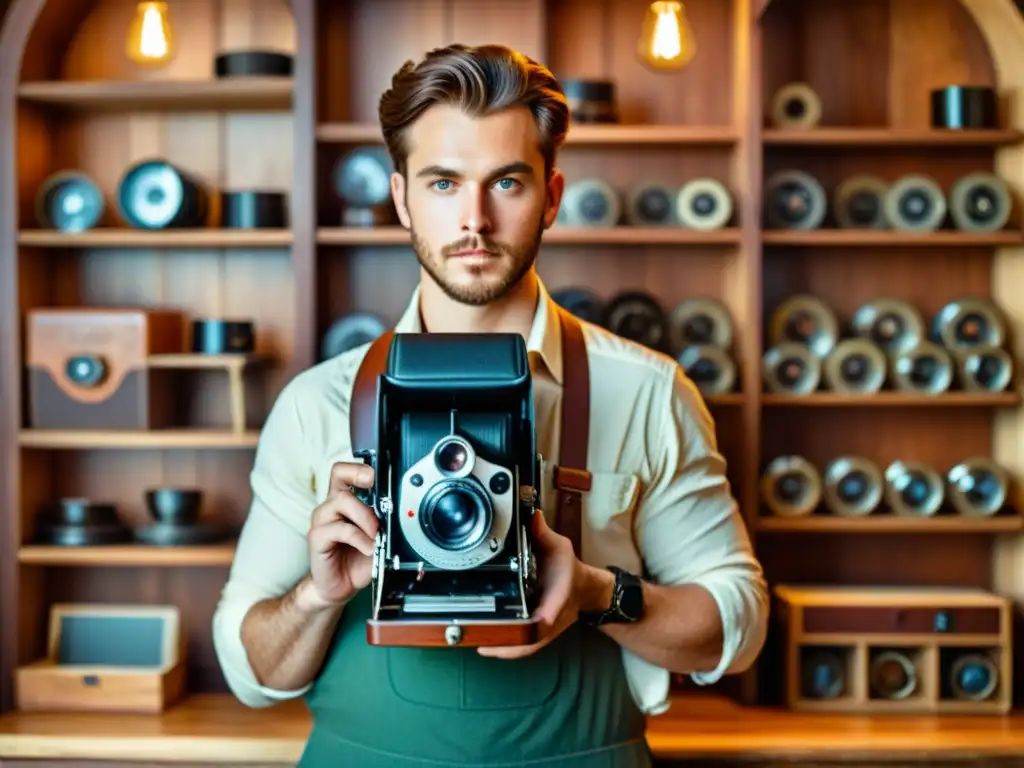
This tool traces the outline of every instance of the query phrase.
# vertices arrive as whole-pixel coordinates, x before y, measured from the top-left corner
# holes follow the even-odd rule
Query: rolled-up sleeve
[[[269,415],[260,435],[250,479],[253,496],[247,519],[241,531],[233,563],[213,618],[213,639],[216,655],[229,688],[242,703],[252,707],[266,707],[278,701],[302,696],[310,687],[287,691],[275,690],[261,685],[253,671],[241,639],[242,622],[251,607],[262,600],[282,596],[308,572],[309,562],[306,535],[316,499],[297,403],[294,381],[282,390]]]
[[[751,666],[765,643],[770,602],[762,567],[753,553],[750,538],[727,479],[725,458],[718,451],[714,422],[694,385],[678,367],[667,392],[668,402],[653,411],[664,418],[651,419],[647,432],[652,458],[650,481],[640,502],[636,518],[637,538],[649,577],[659,584],[698,584],[714,597],[721,617],[724,639],[720,663],[715,670],[690,674],[698,685],[712,684],[726,674],[742,672]]]

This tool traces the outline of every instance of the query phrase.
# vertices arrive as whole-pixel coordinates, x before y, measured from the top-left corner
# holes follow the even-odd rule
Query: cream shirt
[[[588,323],[583,324],[590,365],[591,411],[587,467],[593,475],[592,490],[582,496],[581,560],[598,567],[614,564],[663,584],[697,583],[706,588],[716,600],[723,621],[724,647],[720,665],[711,672],[691,675],[696,684],[714,683],[724,674],[748,669],[764,644],[769,604],[765,581],[726,478],[724,457],[717,450],[713,421],[696,388],[673,360]],[[309,570],[306,536],[313,510],[324,499],[332,463],[353,459],[349,425],[349,397],[359,365],[368,348],[368,343],[301,372],[282,389],[260,435],[251,477],[253,500],[213,622],[214,645],[228,685],[240,701],[255,708],[303,695],[308,688],[286,691],[268,689],[257,682],[240,639],[242,618],[255,602],[284,594]],[[553,301],[543,285],[527,345],[533,377],[538,448],[544,458],[542,499],[555,499],[551,468],[558,460],[562,373],[561,331]],[[659,714],[669,707],[670,673],[623,649],[624,666],[634,699],[645,714]],[[395,331],[421,332],[418,287]],[[555,508],[550,503],[544,513],[551,519]]]

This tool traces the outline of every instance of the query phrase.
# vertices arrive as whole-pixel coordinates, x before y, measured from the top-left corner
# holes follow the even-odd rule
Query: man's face
[[[422,266],[449,297],[464,304],[482,305],[505,296],[531,268],[537,256],[541,234],[555,220],[564,182],[559,171],[546,180],[538,130],[531,113],[525,106],[482,117],[471,117],[455,107],[436,106],[426,111],[407,133],[408,156],[406,177],[392,176],[392,194],[402,224],[411,231],[414,249]]]

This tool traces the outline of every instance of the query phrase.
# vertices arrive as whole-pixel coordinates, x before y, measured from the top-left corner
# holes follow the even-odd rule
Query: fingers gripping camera
[[[447,570],[469,570],[483,565],[501,552],[512,526],[514,513],[513,489],[517,485],[510,470],[479,457],[466,439],[453,434],[438,441],[431,453],[412,465],[404,474],[396,511],[402,534],[408,543],[428,565]]]

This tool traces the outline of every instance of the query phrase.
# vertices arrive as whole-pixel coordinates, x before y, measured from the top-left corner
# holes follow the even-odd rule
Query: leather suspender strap
[[[571,540],[577,557],[581,557],[581,493],[591,490],[591,475],[587,468],[589,439],[590,395],[589,363],[581,324],[573,315],[559,307],[558,311],[561,326],[563,371],[563,389],[561,401],[561,415],[559,461],[554,469],[553,484],[557,491],[558,501],[555,529]]]
[[[570,539],[578,556],[581,552],[581,494],[591,489],[591,476],[587,468],[589,438],[590,396],[589,364],[582,327],[577,319],[565,310],[558,308],[562,339],[563,387],[560,435],[559,462],[554,468],[553,481],[558,496],[555,529]],[[353,451],[375,447],[377,379],[386,369],[387,355],[393,332],[389,330],[372,343],[356,374],[350,404],[350,434]]]

